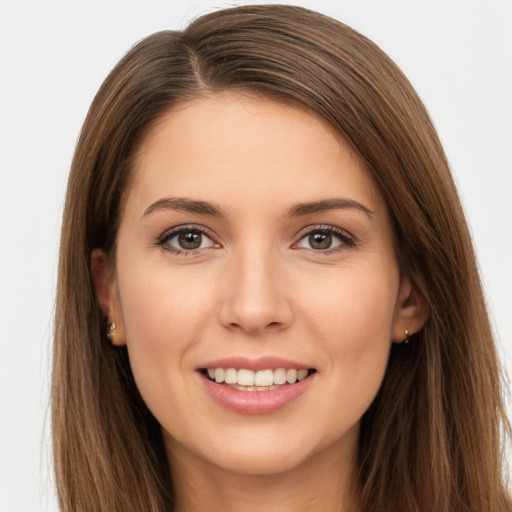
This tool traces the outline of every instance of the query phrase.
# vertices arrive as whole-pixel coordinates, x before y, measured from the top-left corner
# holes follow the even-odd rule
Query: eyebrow
[[[151,204],[144,212],[143,217],[149,215],[155,211],[164,210],[173,210],[199,214],[214,217],[226,217],[226,215],[218,205],[209,202],[184,198],[175,198],[167,197],[158,200]],[[368,217],[372,218],[373,212],[361,203],[347,198],[331,198],[328,199],[303,203],[296,203],[285,213],[284,217],[297,217],[325,211],[340,209],[355,209],[365,213]]]
[[[185,198],[171,198],[167,197],[158,200],[150,205],[144,212],[143,216],[146,216],[155,211],[162,210],[172,210],[181,211],[216,217],[223,217],[225,216],[220,207],[212,203],[198,200],[193,200]]]
[[[315,213],[332,210],[341,209],[356,209],[366,214],[371,219],[373,215],[372,211],[362,204],[353,200],[345,198],[332,198],[323,200],[304,203],[298,203],[292,206],[287,213],[286,216],[293,217],[303,216]]]

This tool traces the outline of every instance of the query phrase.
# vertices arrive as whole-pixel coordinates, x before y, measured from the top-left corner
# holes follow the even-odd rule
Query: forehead
[[[154,124],[142,143],[137,155],[132,184],[128,193],[128,201],[139,203],[139,211],[147,203],[165,195],[188,197],[201,195],[201,199],[243,205],[259,205],[264,198],[273,205],[300,202],[342,194],[360,201],[380,202],[380,198],[361,160],[344,140],[320,117],[306,109],[258,97],[234,93],[224,93],[199,98],[179,105],[166,113]]]

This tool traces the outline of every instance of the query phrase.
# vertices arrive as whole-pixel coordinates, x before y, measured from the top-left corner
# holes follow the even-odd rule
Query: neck
[[[312,510],[321,510],[325,512],[358,512],[355,472],[355,447],[358,443],[350,443],[343,446],[332,446],[306,459],[297,467],[275,474],[237,474],[195,456],[178,443],[166,442],[173,476],[176,501],[175,512],[202,512],[206,510],[222,510],[226,512],[254,512],[264,510],[268,512],[308,512]]]

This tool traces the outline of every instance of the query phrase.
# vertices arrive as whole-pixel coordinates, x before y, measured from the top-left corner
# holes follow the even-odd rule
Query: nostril
[[[236,329],[241,329],[251,334],[255,334],[260,333],[264,331],[269,328],[275,329],[283,325],[282,322],[277,321],[273,321],[268,323],[264,322],[251,322],[248,321],[244,322],[230,322],[229,327]]]

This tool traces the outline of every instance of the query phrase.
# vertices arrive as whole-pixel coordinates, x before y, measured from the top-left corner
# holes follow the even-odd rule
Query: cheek
[[[391,265],[389,270],[383,269],[379,272],[371,268],[361,269],[346,269],[338,274],[334,273],[322,282],[315,282],[318,293],[311,293],[312,286],[307,286],[303,293],[305,305],[304,309],[315,331],[321,335],[327,343],[332,343],[334,348],[350,347],[363,349],[365,345],[370,344],[391,341],[391,334],[398,284],[398,274]]]
[[[142,269],[139,273],[133,266],[129,272],[125,272],[123,276],[119,275],[121,302],[128,342],[155,344],[163,343],[167,346],[171,337],[178,346],[181,341],[185,342],[196,332],[200,330],[206,311],[210,308],[214,298],[214,290],[208,286],[209,280],[203,279],[189,271],[173,271],[167,268]]]
[[[332,279],[323,288],[323,293],[309,296],[307,306],[307,320],[311,336],[315,336],[319,348],[325,355],[333,389],[337,389],[337,399],[345,411],[352,411],[355,418],[363,414],[374,398],[381,384],[387,364],[391,343],[391,335],[398,282],[398,273],[391,268],[390,272],[353,271],[336,280]]]
[[[137,386],[150,409],[160,408],[159,402],[163,397],[170,398],[167,386],[171,385],[175,389],[181,388],[183,384],[180,379],[182,365],[186,354],[200,339],[214,301],[213,290],[206,285],[196,286],[196,279],[184,272],[174,272],[157,266],[150,270],[145,267],[138,271],[135,265],[131,265],[129,271],[123,272],[123,266],[119,265],[118,278],[121,285],[119,289],[124,326],[131,367]]]

